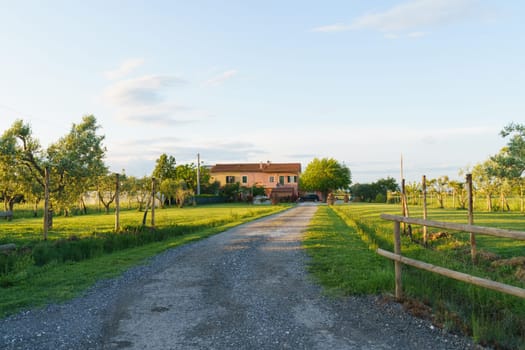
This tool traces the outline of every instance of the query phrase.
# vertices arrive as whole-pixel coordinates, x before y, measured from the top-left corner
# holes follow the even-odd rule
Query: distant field
[[[388,221],[380,220],[379,215],[382,213],[401,215],[401,210],[400,205],[390,204],[372,204],[357,203],[347,206],[341,206],[339,210],[354,218],[358,217],[360,221],[372,223],[393,230],[393,223]],[[517,212],[492,212],[478,211],[474,213],[474,225],[483,226],[514,230],[525,232],[525,214]],[[525,241],[520,241],[481,235],[476,237],[479,248],[495,253],[504,257],[508,256],[525,255]],[[467,211],[458,209],[448,209],[428,208],[428,220],[462,223],[468,223]],[[418,206],[410,206],[409,211],[410,217],[423,218],[422,207]],[[464,233],[449,232],[461,241],[467,243],[469,239],[468,235]],[[429,228],[429,232],[443,231],[441,229]],[[421,227],[414,226],[415,231],[420,233]]]
[[[231,220],[246,217],[261,215],[273,212],[283,208],[272,206],[257,206],[241,204],[223,204],[178,208],[155,209],[155,226],[160,229],[178,225],[202,225],[218,221]],[[74,236],[81,238],[90,236],[94,233],[108,233],[113,232],[115,223],[114,213],[106,214],[99,212],[86,215],[77,215],[69,217],[57,216],[53,217],[53,229],[49,231],[48,236],[49,240]],[[17,218],[15,211],[15,217],[12,221],[0,220],[0,244],[17,242],[22,244],[42,239],[43,219],[27,217]],[[136,210],[122,210],[120,217],[121,228],[141,226],[144,213]],[[151,210],[147,218],[147,226],[151,221]]]

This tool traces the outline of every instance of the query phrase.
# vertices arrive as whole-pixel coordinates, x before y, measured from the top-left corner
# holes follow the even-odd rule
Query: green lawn
[[[388,221],[379,220],[379,215],[382,213],[401,215],[400,205],[355,203],[351,205],[337,207],[340,212],[355,219],[358,217],[360,222],[369,224],[373,226],[378,226],[386,230],[389,228],[393,233],[393,223]],[[480,226],[494,227],[519,231],[525,231],[525,214],[517,212],[474,212],[474,224]],[[484,250],[506,257],[525,255],[525,241],[519,241],[482,235],[478,235],[477,240],[478,248]],[[430,208],[428,211],[428,220],[462,223],[468,223],[467,210]],[[409,208],[410,217],[423,218],[422,207],[417,206],[413,206]],[[458,241],[467,244],[469,239],[468,234],[450,231],[448,232],[454,235]],[[442,231],[441,229],[429,228],[429,232],[435,232]],[[421,232],[420,227],[414,227],[416,234]]]
[[[54,228],[50,237],[50,242],[41,242],[41,219],[17,219],[10,222],[4,221],[0,223],[1,238],[3,242],[13,242],[22,246],[16,254],[0,255],[0,317],[14,313],[22,309],[38,307],[54,302],[61,302],[76,296],[100,279],[117,276],[128,268],[142,263],[148,258],[170,248],[206,237],[251,220],[287,209],[288,205],[270,206],[233,205],[216,205],[156,210],[156,230],[152,231],[150,229],[112,234],[114,215],[97,214],[64,218],[58,217],[54,219]],[[42,266],[35,265],[37,251],[44,250],[50,254],[55,250],[68,249],[76,252],[80,249],[89,248],[89,244],[101,239],[111,243],[116,239],[122,239],[125,244],[129,243],[130,237],[135,243],[128,248],[121,244],[109,254],[99,251],[91,256],[72,261],[52,260]],[[142,213],[127,210],[122,216],[124,225],[136,227],[142,220]],[[154,237],[154,241],[140,244],[140,236]],[[72,235],[81,240],[66,239]],[[32,247],[29,252],[25,247]]]
[[[392,266],[386,261],[369,249],[369,244],[359,236],[355,230],[350,227],[332,210],[327,206],[320,206],[305,235],[303,246],[312,258],[308,269],[330,294],[376,294],[393,289]]]
[[[400,205],[362,204],[353,203],[348,205],[339,205],[328,207],[320,207],[305,237],[305,247],[312,257],[311,270],[315,277],[330,291],[346,294],[394,293],[393,262],[376,255],[374,251],[378,247],[393,251],[393,223],[379,219],[380,213],[400,214]],[[433,321],[448,330],[468,334],[480,343],[504,349],[525,349],[525,300],[519,298],[488,290],[410,267],[403,266],[403,288],[407,300],[431,308]],[[519,267],[493,267],[490,261],[482,259],[479,264],[473,265],[470,260],[467,234],[459,233],[444,239],[432,242],[429,248],[413,242],[406,236],[402,236],[402,251],[403,255],[441,266],[525,288],[525,282],[516,276]],[[484,236],[478,236],[478,246],[480,250],[496,253],[502,257],[525,256],[525,249],[522,242]],[[524,215],[517,213],[475,213],[475,221],[477,225],[500,227],[516,230],[525,230]],[[430,209],[428,219],[467,223],[466,211],[446,209]],[[411,216],[421,217],[418,208],[412,207],[410,211]],[[420,238],[420,230],[414,226],[415,239]]]
[[[214,222],[267,214],[278,210],[282,207],[266,206],[258,206],[239,204],[220,204],[222,205],[191,206],[183,208],[168,208],[155,210],[155,226],[160,229],[177,225],[202,225]],[[113,232],[115,220],[114,213],[106,214],[96,212],[92,214],[71,216],[72,217],[55,216],[53,220],[53,229],[49,231],[48,236],[50,240],[75,236],[80,238],[90,236],[94,233],[104,233]],[[42,239],[43,218],[17,218],[15,210],[15,217],[12,221],[0,220],[0,244],[9,243],[25,243]],[[120,217],[121,227],[139,227],[142,223],[143,213],[136,210],[122,210]],[[151,210],[147,218],[147,226],[151,221]]]

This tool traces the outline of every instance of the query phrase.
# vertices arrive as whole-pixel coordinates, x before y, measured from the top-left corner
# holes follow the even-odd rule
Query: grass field
[[[42,218],[23,218],[10,221],[0,221],[0,243],[16,243],[19,247],[15,253],[0,254],[0,318],[26,308],[39,307],[51,302],[60,302],[76,296],[100,279],[116,276],[132,266],[142,263],[148,258],[170,248],[209,236],[245,222],[286,209],[289,206],[255,206],[232,204],[156,210],[156,229],[136,230],[120,233],[113,233],[114,215],[97,214],[71,217],[56,217],[48,242],[41,242]],[[139,227],[143,213],[135,211],[124,211],[121,218],[123,226]],[[39,254],[47,254],[51,258],[40,266],[36,264]],[[108,243],[111,243],[111,253],[106,253]],[[81,254],[94,249],[92,254]],[[141,237],[149,237],[149,240],[141,240]],[[64,254],[56,255],[57,251]],[[76,237],[73,241],[70,236]]]
[[[379,219],[381,213],[399,214],[401,207],[394,205],[366,204],[352,204],[320,207],[305,238],[305,247],[312,257],[311,271],[330,291],[345,294],[393,294],[394,284],[393,262],[376,256],[374,250],[378,247],[392,251],[393,243],[393,224]],[[468,334],[480,343],[506,349],[525,349],[525,301],[519,298],[487,290],[409,267],[403,266],[403,280],[404,292],[407,297],[406,303],[413,311],[428,316],[437,324],[451,331]],[[433,242],[428,249],[412,241],[407,236],[403,237],[402,248],[403,255],[427,262],[524,288],[525,284],[517,273],[520,268],[515,266],[496,267],[491,265],[491,261],[482,259],[476,266],[470,262],[467,233],[459,233]],[[525,231],[524,215],[515,213],[475,213],[475,224]],[[522,242],[478,236],[478,246],[481,251],[488,251],[503,257],[525,256],[525,248]],[[431,209],[428,219],[466,223],[466,211],[445,209]],[[411,208],[411,215],[421,217],[417,212],[419,208]],[[420,237],[420,231],[415,229],[415,239]],[[433,312],[422,312],[427,309]]]
[[[155,209],[155,223],[157,228],[164,228],[179,225],[203,225],[219,221],[262,215],[275,211],[279,207],[265,206],[250,206],[242,204],[224,204],[220,205],[197,206],[194,207]],[[88,215],[80,215],[68,217],[56,216],[53,220],[53,229],[48,232],[48,239],[52,240],[62,238],[67,238],[73,235],[80,238],[90,236],[94,233],[113,232],[115,219],[114,214],[93,213]],[[43,219],[24,216],[18,219],[15,211],[15,219],[11,221],[0,220],[0,244],[9,243],[25,243],[42,239]],[[139,227],[142,223],[143,213],[136,210],[122,210],[120,217],[121,227]],[[147,218],[147,226],[151,222],[151,210]]]

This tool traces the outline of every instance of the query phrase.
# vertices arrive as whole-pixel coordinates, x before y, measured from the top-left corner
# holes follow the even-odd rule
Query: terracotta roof
[[[211,173],[226,172],[254,172],[277,173],[301,173],[301,163],[265,163],[249,163],[227,164],[217,164],[211,168]]]

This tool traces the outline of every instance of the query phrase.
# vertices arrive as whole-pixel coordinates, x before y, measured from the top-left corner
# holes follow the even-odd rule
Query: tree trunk
[[[84,200],[83,196],[81,196],[79,200],[79,202],[81,209],[82,212],[85,216],[87,213],[87,207]]]
[[[525,201],[523,199],[523,186],[520,186],[520,210],[523,214],[523,208],[525,204]]]
[[[34,202],[33,213],[33,217],[35,217],[35,219],[38,215],[38,206],[39,200],[37,199],[36,198]]]
[[[145,211],[144,212],[142,223],[143,226],[147,225],[146,224],[148,211],[149,211],[150,201],[148,201],[146,207]]]
[[[9,209],[7,210],[13,212],[15,199],[13,196],[13,198],[9,200],[8,205]]]

